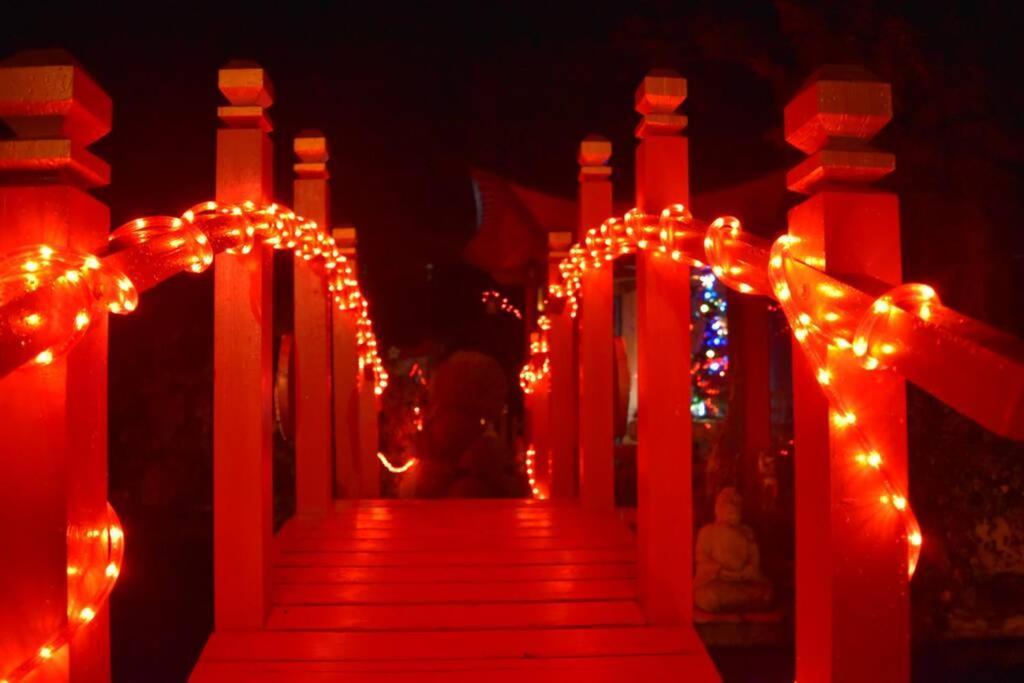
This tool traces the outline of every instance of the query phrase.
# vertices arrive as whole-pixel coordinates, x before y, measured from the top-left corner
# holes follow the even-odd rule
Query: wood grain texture
[[[321,520],[295,519],[288,523],[275,540],[272,611],[263,630],[215,632],[209,639],[191,681],[341,681],[363,683],[414,681],[555,681],[573,675],[589,681],[720,681],[699,638],[691,627],[650,627],[638,603],[634,539],[614,512],[587,511],[570,502],[504,500],[408,501],[348,501],[336,503],[332,512]]]

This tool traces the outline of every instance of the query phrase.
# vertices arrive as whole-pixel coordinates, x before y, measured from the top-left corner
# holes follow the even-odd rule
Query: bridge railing
[[[16,136],[0,143],[0,437],[5,499],[0,505],[0,541],[6,559],[0,570],[0,681],[19,681],[40,668],[55,679],[109,676],[106,599],[121,570],[124,536],[116,516],[107,503],[107,314],[133,312],[142,292],[179,273],[214,269],[214,613],[216,629],[260,629],[270,609],[272,524],[272,442],[273,250],[291,251],[295,260],[296,510],[300,516],[322,515],[331,507],[337,471],[340,496],[376,496],[376,397],[388,383],[354,264],[355,234],[350,228],[328,234],[327,141],[314,131],[296,137],[295,204],[306,217],[272,201],[271,85],[264,71],[254,63],[232,62],[219,72],[219,88],[229,102],[218,109],[216,201],[199,204],[177,217],[146,217],[131,221],[109,234],[109,210],[87,191],[109,182],[109,166],[84,149],[110,129],[111,100],[71,57],[61,53],[27,53],[0,64],[0,115]],[[331,414],[332,366],[335,386],[348,392]]]
[[[870,148],[868,141],[891,119],[891,89],[859,69],[827,67],[816,73],[786,109],[786,139],[810,156],[787,175],[789,189],[809,196],[789,212],[789,231],[773,243],[743,231],[738,219],[726,216],[707,223],[692,217],[689,206],[685,118],[675,111],[686,97],[686,81],[672,73],[652,72],[637,90],[637,210],[610,220],[609,144],[591,136],[581,144],[580,228],[575,245],[554,250],[545,327],[522,376],[525,391],[550,391],[549,410],[576,412],[579,423],[579,496],[586,505],[612,507],[611,468],[611,263],[621,255],[637,255],[638,533],[641,596],[649,618],[660,623],[692,622],[692,530],[690,402],[690,267],[710,267],[718,279],[739,293],[771,297],[783,308],[793,333],[797,574],[797,680],[909,680],[909,618],[908,585],[924,540],[908,503],[905,379],[996,433],[1019,441],[1024,435],[1024,343],[943,306],[931,286],[902,283],[897,196],[868,186],[894,169],[893,155]],[[576,402],[563,377],[576,375],[571,354],[552,351],[572,333],[563,320],[578,313],[580,387]],[[574,456],[571,443],[549,438],[553,472],[567,472]],[[571,420],[551,414],[549,423],[571,425]]]

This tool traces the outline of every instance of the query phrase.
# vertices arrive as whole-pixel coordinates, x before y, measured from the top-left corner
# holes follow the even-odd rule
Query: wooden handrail
[[[41,245],[27,248],[0,260],[0,282],[4,282],[5,296],[0,302],[0,377],[29,362],[45,364],[53,360],[51,349],[68,350],[81,336],[91,320],[103,312],[128,313],[135,309],[138,294],[183,271],[202,272],[212,263],[214,254],[233,251],[246,252],[259,242],[294,251],[300,257],[319,263],[338,308],[358,311],[368,321],[368,309],[348,260],[337,250],[333,238],[285,207],[279,205],[257,206],[253,204],[225,205],[205,201],[178,217],[149,217],[132,220],[111,233],[108,249],[101,255],[82,254]],[[365,361],[373,370],[380,390],[388,382],[371,328],[365,326],[361,349]],[[48,312],[39,325],[17,323],[42,312]]]
[[[1024,341],[944,306],[935,295],[923,311],[905,301],[892,300],[882,316],[871,312],[878,301],[894,297],[887,286],[873,281],[852,281],[826,273],[817,266],[789,256],[785,264],[792,296],[800,308],[810,311],[827,305],[831,314],[814,320],[822,335],[853,350],[860,329],[872,329],[863,356],[867,365],[889,368],[997,435],[1016,440],[1024,440]],[[669,207],[660,218],[635,212],[610,220],[588,234],[587,239],[574,245],[560,265],[561,282],[551,287],[551,296],[574,302],[579,295],[579,276],[588,268],[601,268],[605,263],[644,247],[692,267],[710,266],[722,282],[736,291],[778,299],[769,282],[770,245],[766,240],[742,230],[737,219],[728,216],[709,222],[694,219],[681,207]]]

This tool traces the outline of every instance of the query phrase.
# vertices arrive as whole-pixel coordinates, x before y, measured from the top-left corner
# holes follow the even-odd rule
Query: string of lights
[[[40,245],[19,250],[0,260],[0,377],[26,364],[48,365],[80,341],[93,321],[106,313],[128,314],[137,308],[139,293],[182,271],[201,273],[212,264],[216,253],[247,254],[260,244],[289,251],[320,268],[336,308],[357,314],[356,337],[360,371],[372,370],[375,394],[382,394],[389,381],[381,359],[366,301],[349,261],[342,255],[330,235],[281,205],[221,204],[211,201],[194,206],[179,217],[156,216],[132,220],[111,233],[105,253],[94,255]],[[68,529],[68,623],[31,657],[0,678],[0,683],[12,683],[22,680],[61,648],[101,610],[119,575],[123,556],[124,533],[113,508],[108,505],[106,519],[93,529]]]
[[[547,493],[543,490],[542,485],[537,478],[537,470],[536,449],[533,444],[529,444],[525,452],[524,463],[524,467],[531,492],[532,497],[540,500],[544,500],[548,498]]]
[[[401,474],[406,472],[416,466],[418,459],[414,457],[409,458],[401,465],[394,465],[387,456],[382,452],[378,452],[377,455],[379,461],[388,471],[394,474]]]
[[[724,417],[727,408],[725,399],[728,368],[729,370],[727,303],[718,280],[709,268],[692,269],[691,277],[691,320],[700,337],[700,344],[693,350],[691,368],[693,380],[691,403],[691,416],[698,419],[719,419]]]
[[[741,293],[771,296],[777,300],[828,401],[832,423],[850,436],[842,441],[851,460],[873,483],[874,501],[899,514],[907,547],[907,572],[914,575],[922,545],[922,534],[903,487],[889,470],[884,457],[858,421],[856,413],[832,380],[834,359],[844,353],[852,354],[867,371],[878,368],[899,349],[899,342],[885,335],[887,318],[898,309],[928,321],[940,303],[934,289],[924,284],[904,284],[877,298],[865,311],[862,296],[849,296],[856,291],[822,272],[824,263],[814,256],[798,258],[790,251],[800,240],[785,234],[772,244],[743,232],[739,219],[725,215],[708,224],[698,221],[681,205],[672,205],[656,216],[633,209],[622,218],[612,218],[587,232],[582,243],[575,244],[559,265],[559,280],[549,285],[548,298],[564,299],[573,318],[578,312],[582,279],[587,271],[606,266],[620,256],[646,251],[654,258],[666,258],[698,268],[709,267],[716,280]],[[519,378],[525,393],[532,393],[550,372],[545,344],[535,344]]]
[[[108,504],[102,519],[95,525],[86,528],[70,526],[67,534],[68,554],[67,577],[67,624],[39,647],[33,655],[0,678],[0,683],[15,683],[24,679],[40,666],[54,657],[61,648],[69,644],[78,632],[95,618],[106,602],[121,571],[124,552],[124,535],[122,527],[114,509]]]
[[[105,255],[84,254],[43,245],[21,250],[0,261],[0,322],[0,377],[29,361],[44,366],[74,345],[85,333],[91,321],[104,312],[124,314],[136,309],[139,293],[181,271],[202,272],[212,264],[215,253],[247,254],[259,243],[293,251],[298,256],[321,267],[337,309],[353,311],[358,315],[357,334],[360,368],[371,367],[376,394],[381,394],[389,381],[378,353],[367,304],[350,263],[339,251],[332,237],[285,207],[275,204],[259,207],[250,202],[234,206],[205,201],[177,217],[160,216],[135,219],[112,232]]]
[[[548,333],[550,326],[550,319],[542,314],[537,320],[538,330],[531,334],[531,342],[527,361],[521,369],[519,375],[520,387],[525,394],[532,394],[537,386],[550,374],[550,363]]]
[[[496,309],[509,314],[522,321],[523,317],[522,312],[505,297],[495,290],[487,290],[482,293],[481,302],[489,306],[493,305]]]

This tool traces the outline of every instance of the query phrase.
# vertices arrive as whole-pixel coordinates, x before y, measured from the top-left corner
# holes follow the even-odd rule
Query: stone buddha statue
[[[742,499],[733,487],[725,487],[717,495],[715,505],[715,521],[701,528],[696,540],[696,573],[694,583],[694,601],[697,607],[709,613],[746,612],[763,611],[769,609],[772,598],[772,585],[760,572],[758,547],[751,528],[741,523],[741,511]]]

